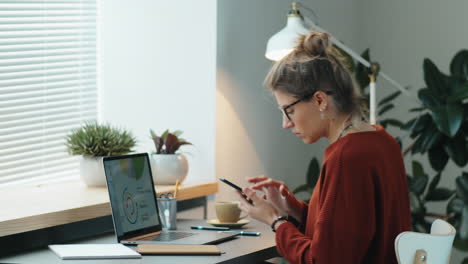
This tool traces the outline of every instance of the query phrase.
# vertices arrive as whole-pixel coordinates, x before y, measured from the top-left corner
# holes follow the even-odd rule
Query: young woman
[[[264,82],[274,95],[283,115],[283,128],[289,129],[306,144],[311,144],[322,138],[326,138],[331,143],[325,150],[320,176],[309,203],[298,201],[284,184],[263,176],[248,179],[254,186],[244,189],[245,194],[252,200],[253,205],[241,198],[240,208],[254,218],[271,226],[276,235],[277,249],[282,256],[292,263],[314,263],[318,264],[349,263],[397,263],[394,248],[394,240],[399,233],[411,229],[409,199],[408,195],[405,170],[399,145],[381,126],[373,126],[363,121],[363,113],[353,81],[336,51],[330,43],[330,37],[327,33],[312,32],[299,38],[295,50],[272,67]],[[254,190],[262,191],[265,197],[260,197]]]

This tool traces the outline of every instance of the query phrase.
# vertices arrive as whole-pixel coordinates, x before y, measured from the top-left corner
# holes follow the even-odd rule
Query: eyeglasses
[[[289,121],[292,121],[290,116],[288,112],[288,109],[293,106],[297,104],[306,99],[311,97],[311,95],[307,95],[305,96],[304,96],[295,101],[290,104],[280,107],[280,108],[283,112]]]
[[[291,107],[307,99],[308,99],[314,95],[315,94],[308,94],[298,99],[290,104],[280,107],[280,108],[285,115],[289,121],[293,121],[292,120],[290,116],[290,115],[287,110]],[[333,93],[333,91],[323,91],[328,95],[332,95]]]

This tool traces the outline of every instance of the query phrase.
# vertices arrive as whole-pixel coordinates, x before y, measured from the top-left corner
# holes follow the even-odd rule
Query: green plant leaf
[[[415,107],[417,108],[412,108],[408,111],[411,112],[418,112],[422,111],[426,109],[425,107]]]
[[[459,236],[459,238],[466,240],[468,239],[468,205],[465,204],[462,209],[461,219],[459,229],[458,227],[457,233]]]
[[[178,130],[175,131],[171,133],[173,134],[177,137],[180,138],[180,137],[183,132],[184,131]]]
[[[387,125],[391,125],[395,127],[401,128],[404,125],[400,120],[388,118],[389,119],[380,120],[380,124],[384,127],[387,127]]]
[[[447,214],[461,214],[464,205],[463,200],[460,199],[456,197],[454,197],[447,203],[447,207],[446,210]]]
[[[381,106],[393,100],[401,94],[401,91],[397,91],[385,97],[381,100],[379,101],[378,106]]]
[[[444,201],[450,198],[454,193],[455,192],[446,188],[437,188],[432,191],[427,193],[427,194],[425,198],[426,201]]]
[[[429,185],[428,192],[428,193],[431,192],[436,189],[436,188],[440,181],[441,175],[441,173],[437,173],[432,179]]]
[[[416,118],[414,118],[410,120],[405,123],[404,124],[401,128],[403,130],[412,130],[415,125],[416,122],[420,117]]]
[[[449,78],[449,82],[451,89],[451,93],[447,98],[447,102],[450,103],[461,101],[467,98],[468,98],[468,83],[467,81],[454,78]]]
[[[453,137],[458,131],[461,125],[463,119],[463,115],[464,109],[462,103],[454,103],[448,104],[443,106],[435,107],[432,112],[432,118],[441,132],[450,137]]]
[[[418,97],[421,101],[424,107],[431,109],[437,107],[441,105],[442,103],[439,99],[440,97],[435,93],[428,88],[423,88],[418,91]]]
[[[410,190],[419,196],[423,193],[427,185],[428,181],[428,177],[425,173],[422,166],[419,162],[415,161],[412,162],[413,172],[413,177],[410,184]]]
[[[428,150],[428,156],[431,167],[436,171],[439,172],[443,170],[447,164],[449,159],[448,155],[445,151],[443,147],[443,144],[439,144]]]
[[[418,195],[413,192],[410,192],[409,194],[410,206],[410,210],[413,215],[420,215],[424,213],[425,212],[424,205],[419,198]]]
[[[305,192],[311,194],[312,194],[312,193],[314,189],[314,187],[307,184],[302,184],[304,185],[301,185],[297,187],[292,191],[294,195],[295,194],[302,192]]]
[[[316,184],[318,180],[320,172],[320,166],[318,161],[317,158],[313,158],[310,162],[308,168],[306,178],[307,176],[306,181],[307,185],[314,187],[315,187]]]
[[[393,104],[388,104],[384,106],[379,110],[378,115],[381,116],[385,113],[395,107],[394,106]]]
[[[468,79],[468,50],[461,50],[455,55],[450,64],[450,70],[451,74],[457,76],[462,77],[466,79]]]
[[[443,96],[445,94],[446,90],[444,76],[439,70],[435,64],[429,59],[425,57],[423,64],[424,75],[424,79],[428,89],[437,97]]]
[[[413,138],[414,138],[419,135],[419,133],[423,132],[426,127],[430,126],[432,122],[431,117],[429,113],[427,113],[423,115],[418,117],[409,129],[411,129],[410,137]]]
[[[449,140],[444,144],[444,148],[446,152],[449,156],[455,163],[457,166],[462,167],[466,165],[468,161],[467,152],[467,148],[466,150],[467,144],[465,134],[464,135],[463,131],[459,131],[455,136]]]
[[[456,192],[458,197],[466,204],[468,204],[468,173],[464,172],[463,171],[462,175],[457,177],[456,180]]]

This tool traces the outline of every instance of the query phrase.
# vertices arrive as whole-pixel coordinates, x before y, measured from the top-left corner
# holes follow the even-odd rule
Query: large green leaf
[[[379,101],[378,106],[381,106],[393,100],[401,94],[401,91],[397,91],[385,97],[381,100]]]
[[[429,113],[427,113],[423,115],[418,117],[414,123],[412,125],[410,137],[413,138],[414,138],[421,133],[425,129],[431,125],[432,121],[431,117]]]
[[[447,164],[449,157],[447,153],[445,151],[442,144],[440,144],[435,146],[428,151],[428,156],[430,163],[431,166],[434,170],[439,172],[443,170]]]
[[[468,173],[464,172],[463,171],[462,175],[456,178],[456,190],[457,196],[461,199],[462,199],[465,204],[468,204]]]
[[[449,84],[451,89],[451,92],[446,101],[450,103],[454,102],[461,101],[467,98],[468,98],[468,83],[467,81],[454,78],[450,78],[449,80]]]
[[[455,55],[450,64],[450,71],[452,75],[454,75],[468,79],[468,50],[461,50]]]
[[[434,92],[428,88],[423,88],[418,91],[418,97],[421,101],[423,105],[427,108],[432,109],[441,105],[442,103],[440,97]]]
[[[428,182],[428,178],[427,174],[425,174],[421,164],[417,161],[413,161],[412,166],[413,164],[413,177],[410,183],[410,190],[419,196],[423,193],[426,187]]]
[[[434,108],[432,112],[432,117],[438,128],[441,132],[450,137],[453,137],[458,131],[461,125],[463,119],[463,115],[464,109],[462,103],[453,103]]]
[[[439,97],[444,95],[446,91],[444,76],[439,70],[435,64],[429,59],[425,58],[423,63],[424,77],[427,86],[432,93]]]
[[[320,166],[318,161],[317,158],[313,158],[310,162],[308,168],[306,177],[306,183],[311,186],[314,188],[318,180],[320,172]]]
[[[465,134],[464,135],[463,131],[459,131],[455,136],[449,140],[444,144],[444,148],[447,153],[452,160],[460,167],[462,167],[466,165],[468,161],[467,148],[466,150],[467,144]]]
[[[426,201],[444,201],[450,198],[454,193],[454,191],[450,190],[447,188],[437,188],[432,191],[427,193],[426,197],[425,198]]]

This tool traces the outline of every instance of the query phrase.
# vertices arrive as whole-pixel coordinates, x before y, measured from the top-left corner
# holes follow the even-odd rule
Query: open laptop
[[[147,153],[119,156],[105,157],[103,161],[105,173],[110,200],[113,222],[118,242],[124,244],[151,244],[155,243],[170,244],[215,244],[230,239],[234,238],[236,234],[204,231],[199,232],[163,231],[160,219],[156,196],[148,155]]]

